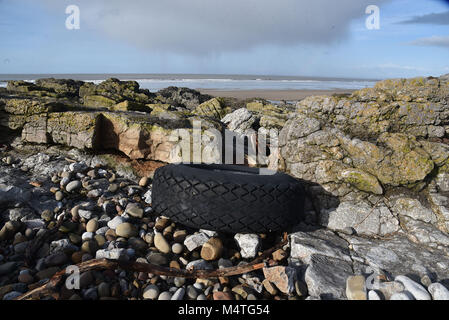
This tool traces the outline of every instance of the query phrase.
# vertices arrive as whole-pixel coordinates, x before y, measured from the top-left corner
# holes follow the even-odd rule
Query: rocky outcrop
[[[379,82],[374,88],[357,91],[350,96],[314,97],[307,98],[297,104],[297,112],[284,126],[280,135],[280,147],[284,169],[295,177],[305,180],[309,186],[310,203],[309,211],[317,223],[334,230],[343,230],[351,228],[361,235],[382,236],[393,234],[400,230],[408,230],[414,241],[427,244],[440,232],[447,232],[447,195],[446,180],[448,167],[449,149],[446,138],[449,131],[449,82],[443,78],[420,78],[404,80],[390,80]],[[434,228],[433,235],[424,236],[415,225],[419,222]]]

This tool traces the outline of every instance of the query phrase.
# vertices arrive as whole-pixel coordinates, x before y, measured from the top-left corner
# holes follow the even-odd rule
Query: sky
[[[0,74],[63,73],[171,73],[281,75],[379,79],[396,77],[437,76],[449,73],[449,1],[435,0],[192,0],[0,0]],[[379,9],[379,29],[368,29],[366,7],[375,4]],[[79,29],[68,29],[66,7],[76,5],[79,9]]]

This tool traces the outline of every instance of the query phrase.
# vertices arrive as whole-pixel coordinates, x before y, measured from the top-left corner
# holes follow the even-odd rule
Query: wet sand
[[[277,101],[286,100],[286,101],[301,100],[309,96],[321,95],[344,94],[351,94],[354,90],[338,90],[340,89],[332,90],[234,90],[228,91],[224,90],[202,89],[198,89],[201,93],[210,95],[218,97],[233,97],[239,99],[260,98],[268,100],[273,100]]]

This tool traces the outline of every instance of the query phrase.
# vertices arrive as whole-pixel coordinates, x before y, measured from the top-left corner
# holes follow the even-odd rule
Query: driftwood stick
[[[226,268],[213,270],[187,270],[163,267],[156,265],[145,263],[118,261],[103,259],[96,259],[87,261],[76,265],[81,273],[92,270],[112,270],[121,269],[131,271],[150,273],[157,275],[162,275],[166,276],[203,279],[234,276],[247,273],[264,268],[266,263],[262,262],[275,251],[285,245],[287,241],[285,233],[283,241],[274,247],[264,252],[252,262],[246,265]],[[16,300],[27,300],[37,298],[42,295],[51,295],[58,297],[55,291],[62,282],[66,273],[66,268],[53,276],[47,283],[28,292],[16,298]]]

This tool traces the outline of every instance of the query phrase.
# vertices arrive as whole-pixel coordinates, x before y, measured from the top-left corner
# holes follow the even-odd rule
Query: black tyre
[[[302,184],[294,178],[282,173],[276,173],[272,175],[259,175],[259,169],[232,165],[175,165],[171,164],[160,168],[156,170],[153,182],[153,208],[157,214],[169,217],[174,221],[189,227],[233,233],[243,232],[260,233],[285,230],[298,224],[303,219],[304,191]]]

